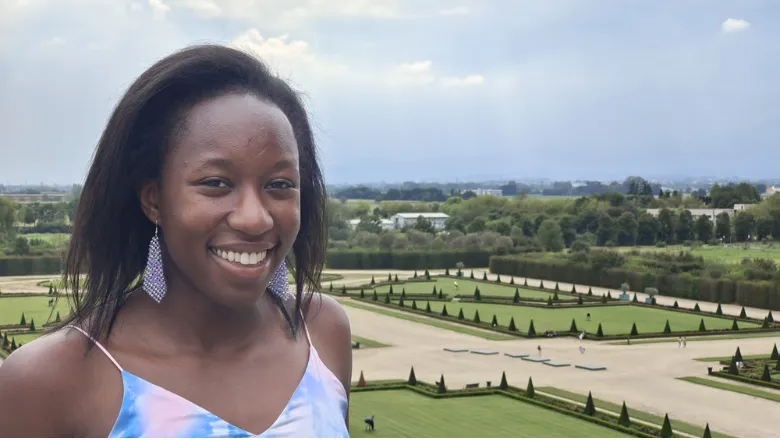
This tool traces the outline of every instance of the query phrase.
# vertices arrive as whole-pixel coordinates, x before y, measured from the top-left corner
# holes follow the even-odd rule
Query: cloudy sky
[[[0,0],[0,183],[68,183],[81,181],[108,114],[131,81],[156,60],[191,43],[214,42],[236,45],[256,53],[304,93],[314,122],[329,183],[377,181],[534,178],[595,179],[667,175],[769,177],[780,175],[780,0],[245,0]]]

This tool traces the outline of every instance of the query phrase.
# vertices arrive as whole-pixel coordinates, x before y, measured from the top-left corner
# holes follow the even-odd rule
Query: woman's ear
[[[142,210],[151,223],[160,223],[160,187],[158,182],[154,180],[148,180],[141,184],[139,191],[139,199]]]

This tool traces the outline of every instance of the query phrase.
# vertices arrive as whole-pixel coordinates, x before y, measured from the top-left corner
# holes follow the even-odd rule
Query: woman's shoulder
[[[86,385],[93,362],[92,357],[87,355],[84,336],[66,328],[44,336],[17,349],[0,366],[0,437],[54,437],[73,434],[79,425],[78,410],[82,407],[79,403],[89,390]]]
[[[334,298],[317,292],[312,298],[306,314],[305,321],[310,333],[312,342],[324,363],[342,383],[347,391],[351,382],[352,357],[351,338],[351,330],[348,316],[341,305]]]

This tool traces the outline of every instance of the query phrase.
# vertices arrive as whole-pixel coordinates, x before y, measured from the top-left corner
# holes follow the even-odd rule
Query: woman
[[[346,315],[333,299],[309,293],[318,287],[327,239],[325,220],[326,195],[308,117],[295,92],[254,57],[222,46],[192,47],[159,61],[136,80],[116,107],[100,140],[80,200],[65,265],[64,279],[74,299],[74,313],[54,332],[16,351],[0,368],[0,437],[250,437],[348,437],[348,392],[351,375],[351,335]],[[286,257],[294,267],[295,293],[288,292]]]

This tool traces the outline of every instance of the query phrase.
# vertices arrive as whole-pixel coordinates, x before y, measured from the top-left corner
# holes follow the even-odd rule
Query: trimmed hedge
[[[4,256],[0,258],[0,276],[48,275],[57,275],[61,273],[62,263],[60,256]]]
[[[376,384],[370,383],[361,387],[352,386],[351,392],[362,392],[406,389],[433,399],[460,398],[480,396],[499,395],[511,398],[519,401],[548,409],[570,417],[574,417],[609,428],[616,431],[628,434],[633,437],[648,438],[658,437],[660,430],[642,425],[634,425],[634,427],[625,427],[618,424],[616,417],[601,413],[596,416],[589,416],[580,411],[577,405],[556,398],[544,396],[527,397],[524,390],[509,385],[505,390],[495,386],[483,388],[456,390],[448,390],[444,393],[437,392],[438,387],[418,380],[416,386],[409,385],[406,381],[383,381]]]
[[[329,250],[326,255],[326,268],[331,269],[386,269],[413,270],[455,267],[458,262],[463,262],[466,267],[486,267],[489,263],[490,251],[386,251],[364,250]]]
[[[738,381],[753,385],[780,390],[780,384],[773,382],[768,382],[739,375],[732,374],[722,371],[712,371],[711,375],[731,380]]]
[[[626,282],[637,292],[650,287],[657,288],[661,295],[688,299],[722,303],[734,303],[745,306],[780,310],[780,285],[774,285],[770,282],[737,281],[728,279],[715,279],[696,277],[686,273],[660,275],[648,272],[644,273],[622,268],[611,268],[597,271],[586,265],[563,261],[548,261],[525,256],[492,256],[489,261],[490,272],[538,279],[553,280],[575,284],[591,285],[611,289],[619,289],[621,284]]]

